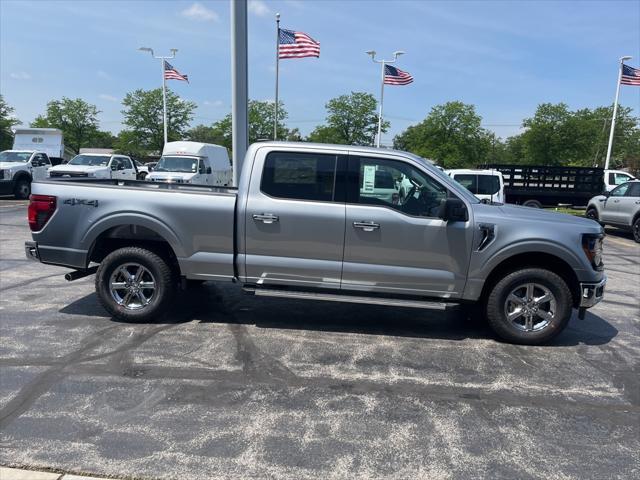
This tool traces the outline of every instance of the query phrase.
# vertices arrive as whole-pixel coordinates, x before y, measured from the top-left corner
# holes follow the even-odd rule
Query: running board
[[[439,310],[445,310],[447,303],[441,302],[402,299],[345,295],[341,295],[325,293],[282,290],[258,288],[254,289],[248,288],[244,288],[245,292],[259,296],[295,299],[323,301],[351,303],[372,305],[393,306],[411,308],[417,308]]]

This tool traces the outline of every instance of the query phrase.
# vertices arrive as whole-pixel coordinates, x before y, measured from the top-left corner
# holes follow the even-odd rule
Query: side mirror
[[[41,162],[37,160],[34,160],[31,162],[31,166],[34,167],[38,167],[42,166],[42,164]]]
[[[211,174],[212,173],[212,169],[211,167],[207,167],[206,172],[207,174]]]
[[[117,166],[117,170],[125,170],[125,166],[121,164]]]
[[[606,197],[609,197],[611,195],[611,191],[606,191],[604,193],[603,191],[603,195]]]
[[[111,170],[114,171],[118,170],[117,169],[117,165],[113,164],[111,166]]]
[[[469,220],[467,208],[463,201],[458,198],[447,198],[444,204],[443,204],[440,217],[446,221],[461,221],[465,222]]]

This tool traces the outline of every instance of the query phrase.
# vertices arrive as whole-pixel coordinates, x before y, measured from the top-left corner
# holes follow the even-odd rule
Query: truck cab
[[[6,150],[0,153],[0,195],[13,195],[18,199],[28,199],[31,191],[31,182],[46,178],[51,167],[51,161],[45,152],[30,150]]]
[[[605,174],[604,179],[606,191],[611,191],[618,186],[630,181],[637,180],[632,174],[621,170],[605,170]]]
[[[144,179],[154,182],[219,186],[225,186],[230,185],[232,180],[229,156],[226,148],[218,145],[186,141],[168,142],[163,149],[163,155],[150,173]]]
[[[462,169],[446,170],[447,174],[474,194],[479,200],[491,203],[504,203],[504,182],[502,174],[498,170]]]
[[[131,158],[127,156],[114,154],[106,154],[84,153],[76,156],[66,164],[53,167],[48,171],[51,178],[87,178],[106,179],[129,180],[136,180],[137,176],[137,170]]]

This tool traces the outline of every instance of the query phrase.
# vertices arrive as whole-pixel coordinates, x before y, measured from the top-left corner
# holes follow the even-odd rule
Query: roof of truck
[[[62,130],[54,128],[16,128],[14,130],[15,134],[45,134],[50,133],[63,134]]]

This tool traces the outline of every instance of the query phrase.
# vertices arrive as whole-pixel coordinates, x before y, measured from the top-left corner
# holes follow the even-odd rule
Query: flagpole
[[[382,59],[381,66],[381,88],[380,92],[379,113],[378,124],[376,146],[378,148],[380,148],[381,140],[381,135],[383,112],[384,88],[384,77],[386,61]]]
[[[167,117],[166,94],[166,87],[165,68],[165,64],[166,60],[161,58],[162,76],[162,85],[163,107],[163,120],[164,140],[164,144],[166,144],[168,140],[167,129]]]
[[[624,61],[630,59],[631,57],[626,56],[620,58],[619,62],[619,71],[618,75],[616,91],[614,103],[613,115],[612,116],[611,127],[606,158],[605,163],[605,169],[609,169],[611,153],[612,153],[612,149],[614,134],[617,112],[621,80],[623,69]]]
[[[276,34],[276,66],[275,91],[274,114],[274,140],[277,140],[278,111],[279,93],[279,46],[280,14],[276,12],[276,21],[277,25]]]

